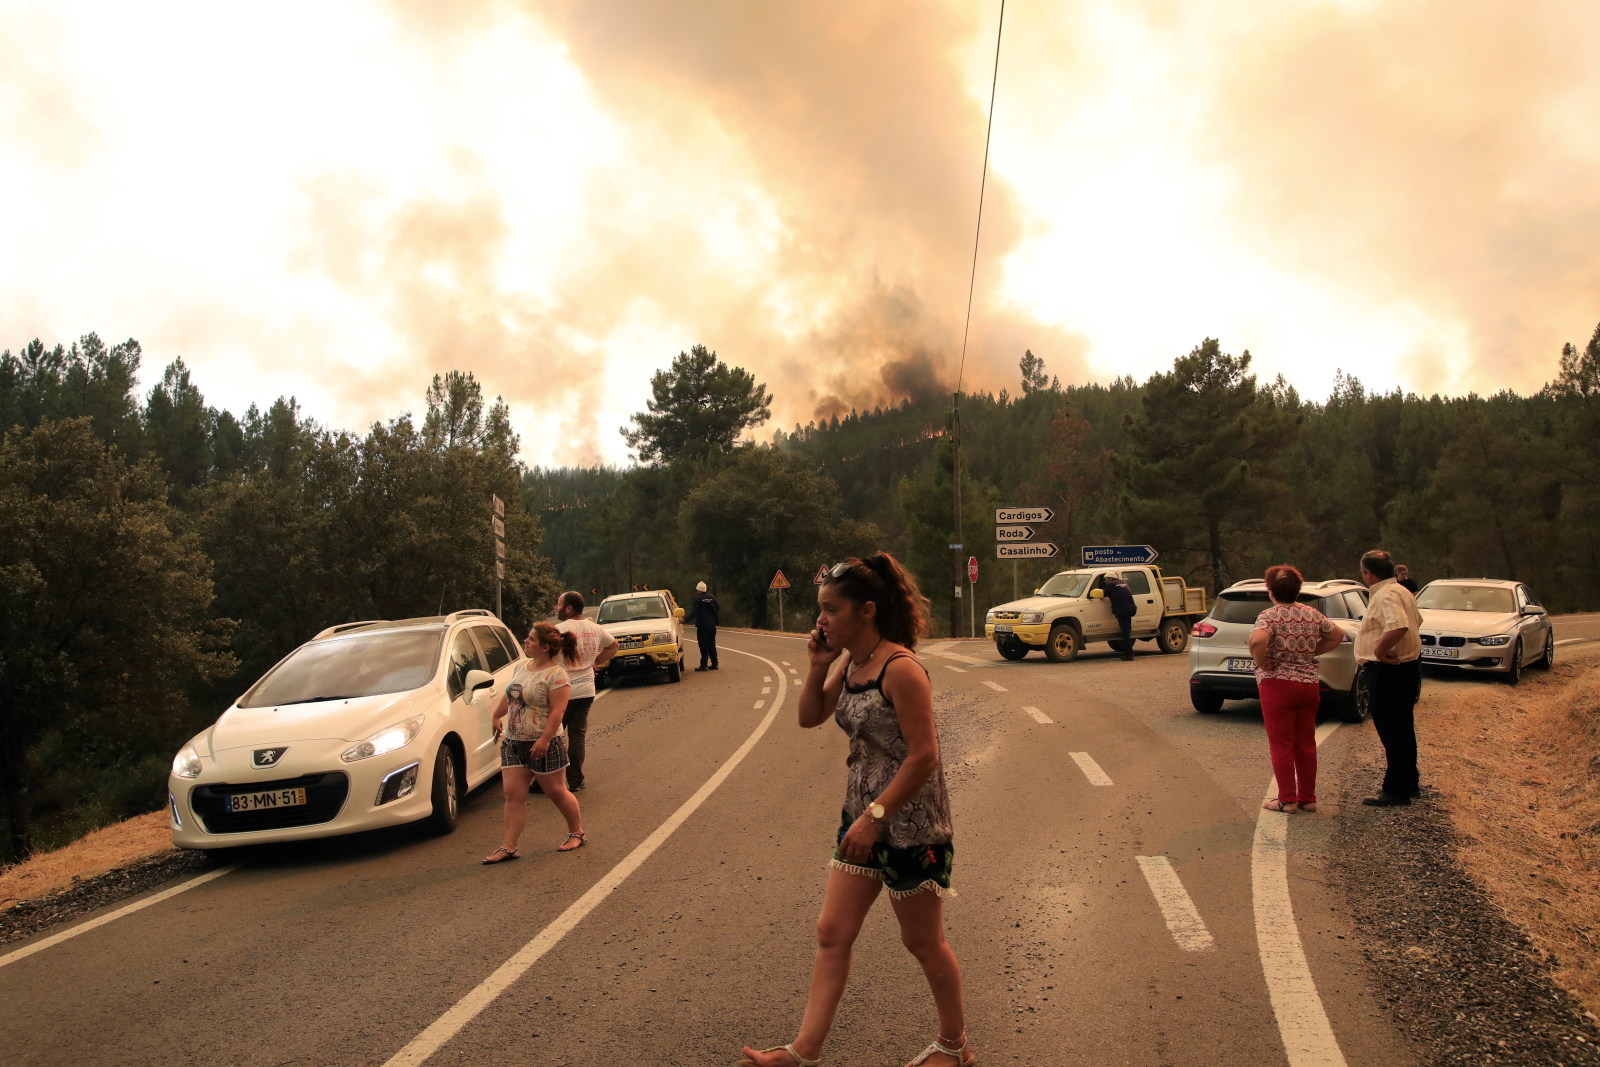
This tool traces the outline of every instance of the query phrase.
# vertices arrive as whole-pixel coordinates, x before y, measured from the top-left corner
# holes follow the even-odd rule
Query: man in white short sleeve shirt
[[[575,792],[584,789],[584,763],[588,714],[596,694],[595,671],[597,667],[603,668],[619,650],[618,642],[604,628],[584,616],[585,604],[581,594],[574,590],[562,593],[557,604],[558,630],[574,634],[579,659],[576,665],[565,665],[570,681],[569,699],[563,723],[567,731],[569,762],[567,773],[569,789]]]

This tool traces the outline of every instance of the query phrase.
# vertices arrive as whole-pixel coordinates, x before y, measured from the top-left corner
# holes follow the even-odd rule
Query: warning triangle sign
[[[790,588],[790,584],[780,569],[776,573],[769,587],[770,590],[785,589]]]
[[[821,585],[825,583],[829,575],[829,569],[825,564],[820,567],[814,579],[814,584]]]

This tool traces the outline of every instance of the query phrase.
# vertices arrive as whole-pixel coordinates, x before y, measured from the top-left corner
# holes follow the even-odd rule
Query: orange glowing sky
[[[335,0],[254,8],[208,3],[0,3],[0,205],[0,347],[69,340],[86,331],[144,343],[147,382],[181,354],[211,402],[236,409],[293,393],[317,420],[350,428],[415,407],[431,373],[468,368],[511,403],[530,464],[625,460],[617,428],[645,401],[649,374],[695,342],[755,371],[776,393],[774,425],[952,387],[960,344],[998,3],[861,3]],[[1434,392],[1535,390],[1552,374],[1562,342],[1587,339],[1600,315],[1600,6],[1589,2],[1242,0],[1226,4],[1017,0],[1008,3],[967,387],[1016,390],[1016,359],[1030,347],[1066,382],[1149,375],[1209,335],[1319,398],[1341,368],[1375,387]]]

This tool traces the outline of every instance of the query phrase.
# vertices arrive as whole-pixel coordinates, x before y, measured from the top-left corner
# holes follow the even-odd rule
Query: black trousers
[[[1362,668],[1370,672],[1371,717],[1387,757],[1387,767],[1382,786],[1383,792],[1396,797],[1416,796],[1419,784],[1414,709],[1420,695],[1421,669],[1419,660],[1399,664],[1369,663]]]
[[[718,656],[715,642],[716,626],[697,626],[696,631],[697,642],[700,649],[700,667],[718,666]]]
[[[1133,616],[1120,616],[1116,616],[1121,633],[1121,639],[1128,643],[1127,651],[1132,652],[1132,622]]]
[[[567,770],[568,789],[576,788],[584,783],[583,765],[586,747],[586,735],[590,708],[594,697],[570,698],[562,721],[567,731],[567,744],[569,759]]]

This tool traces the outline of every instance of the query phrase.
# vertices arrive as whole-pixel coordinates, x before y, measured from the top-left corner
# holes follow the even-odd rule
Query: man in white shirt
[[[1412,593],[1396,581],[1396,565],[1388,552],[1370,551],[1361,558],[1361,578],[1370,589],[1370,600],[1354,645],[1357,662],[1368,673],[1372,720],[1386,752],[1387,770],[1378,795],[1362,800],[1368,806],[1407,806],[1420,793],[1414,708],[1420,694],[1420,615]]]
[[[575,666],[565,664],[570,681],[569,698],[563,721],[566,730],[569,761],[567,776],[569,789],[575,792],[584,789],[584,763],[588,714],[596,694],[595,668],[604,667],[619,650],[618,642],[598,624],[584,616],[585,604],[581,594],[575,591],[566,591],[558,599],[556,611],[558,630],[574,634],[579,658]]]

